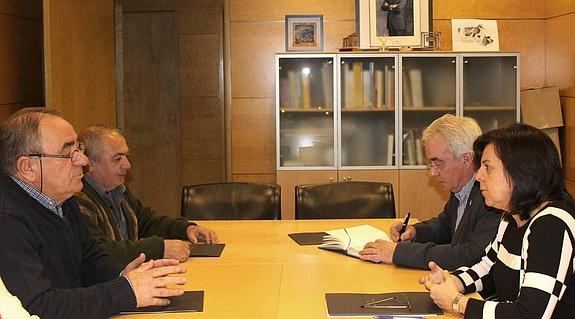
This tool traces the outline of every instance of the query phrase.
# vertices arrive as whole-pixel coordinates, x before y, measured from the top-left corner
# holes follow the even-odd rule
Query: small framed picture
[[[297,51],[323,51],[323,15],[285,15],[285,41],[286,51],[290,52]]]

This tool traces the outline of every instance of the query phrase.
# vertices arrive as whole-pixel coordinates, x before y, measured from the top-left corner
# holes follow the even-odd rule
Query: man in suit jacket
[[[387,25],[389,36],[402,36],[406,35],[406,8],[407,0],[385,0],[382,5],[381,9],[387,12]]]
[[[190,253],[190,240],[194,245],[200,241],[211,243],[217,242],[217,237],[214,231],[197,225],[183,218],[173,218],[158,213],[154,210],[142,204],[130,191],[124,184],[125,178],[131,166],[128,156],[129,150],[125,138],[115,129],[99,126],[93,126],[86,129],[79,137],[79,141],[85,144],[86,154],[89,158],[89,169],[84,178],[82,192],[76,195],[81,210],[82,216],[91,234],[107,253],[124,263],[128,262],[144,251],[148,259],[171,258],[186,262]]]
[[[436,217],[409,227],[400,235],[402,223],[398,222],[392,225],[390,232],[393,242],[379,240],[367,244],[360,254],[362,259],[387,263],[416,268],[427,269],[429,261],[434,261],[443,268],[450,270],[466,265],[472,265],[479,261],[486,247],[495,235],[501,215],[500,211],[486,207],[479,186],[474,177],[476,169],[474,162],[473,142],[482,133],[475,120],[465,117],[457,117],[447,114],[433,122],[423,133],[422,142],[425,147],[426,155],[429,160],[429,173],[443,188],[451,192],[449,199],[441,213]]]

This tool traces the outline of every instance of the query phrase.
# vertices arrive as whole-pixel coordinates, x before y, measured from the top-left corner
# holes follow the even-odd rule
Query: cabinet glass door
[[[517,83],[518,77],[516,56],[463,56],[463,115],[472,117],[477,120],[483,132],[498,128],[507,126],[517,121]]]
[[[447,113],[456,114],[457,88],[456,56],[435,56],[431,57],[413,55],[413,56],[401,56],[402,65],[401,80],[401,122],[402,128],[401,132],[402,146],[402,166],[411,165],[425,165],[427,161],[421,140],[423,130],[434,120]]]
[[[327,166],[335,167],[334,152],[335,137],[334,132],[334,57],[326,57],[285,58],[279,57],[278,63],[279,125],[279,167]]]
[[[395,166],[394,154],[395,142],[395,60],[394,56],[380,57],[362,57],[342,56],[339,61],[340,67],[340,104],[341,108],[340,127],[340,141],[341,149],[340,158],[341,166]]]

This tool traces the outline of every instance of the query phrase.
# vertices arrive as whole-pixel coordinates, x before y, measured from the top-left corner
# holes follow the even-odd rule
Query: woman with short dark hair
[[[430,292],[431,299],[444,310],[464,314],[466,318],[575,318],[575,202],[564,186],[560,158],[554,144],[545,133],[528,125],[516,124],[506,128],[494,130],[479,137],[474,144],[476,160],[480,166],[476,176],[487,205],[506,211],[501,221],[496,237],[487,248],[485,254],[480,262],[471,267],[461,267],[450,274],[431,262],[431,274],[419,280]],[[466,297],[461,294],[478,291],[493,284],[497,294],[494,300],[485,301]]]

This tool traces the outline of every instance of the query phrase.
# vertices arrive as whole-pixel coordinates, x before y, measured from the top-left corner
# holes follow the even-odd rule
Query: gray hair
[[[0,172],[4,175],[14,175],[17,170],[17,161],[19,157],[29,154],[42,152],[40,143],[41,135],[39,127],[41,121],[50,116],[61,117],[59,113],[55,110],[42,107],[30,107],[21,109],[13,114],[5,121],[0,126]]]
[[[422,137],[422,144],[425,146],[431,137],[438,135],[444,139],[448,145],[449,152],[456,158],[460,158],[464,153],[473,153],[473,142],[482,134],[481,129],[478,124],[473,118],[467,117],[457,117],[451,114],[446,114],[441,117],[433,121],[424,131]]]
[[[84,143],[85,147],[85,154],[92,160],[97,162],[99,161],[104,150],[103,136],[110,134],[117,134],[123,136],[118,129],[101,125],[94,125],[96,126],[91,126],[84,130],[78,137],[79,142]]]

